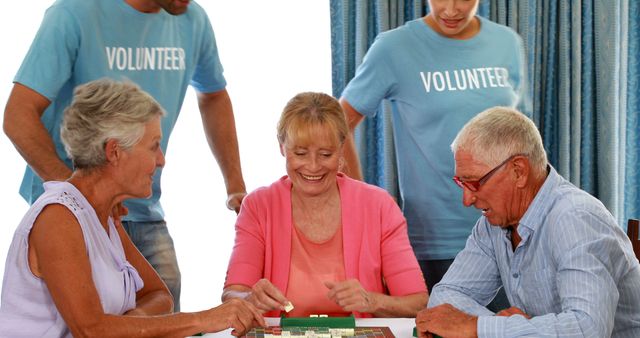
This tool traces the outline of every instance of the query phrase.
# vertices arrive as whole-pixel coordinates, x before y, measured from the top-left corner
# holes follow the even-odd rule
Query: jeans
[[[434,285],[440,281],[454,260],[452,259],[448,259],[446,260],[420,260],[418,261],[428,288],[429,294],[431,294],[431,291]],[[500,289],[492,302],[487,305],[487,309],[494,312],[509,308],[510,304],[503,287]]]
[[[180,312],[180,300],[181,276],[177,261],[174,245],[165,221],[143,222],[127,221],[123,221],[122,225],[134,244],[151,265],[156,271],[167,286],[173,297],[174,301],[174,312]]]

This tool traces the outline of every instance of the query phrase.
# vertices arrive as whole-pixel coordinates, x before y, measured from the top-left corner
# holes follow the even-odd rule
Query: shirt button
[[[518,278],[519,276],[519,274],[517,273],[513,273],[512,276],[514,278]]]

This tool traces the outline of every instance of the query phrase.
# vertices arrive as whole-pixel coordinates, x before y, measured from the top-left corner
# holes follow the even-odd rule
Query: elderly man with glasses
[[[640,267],[627,237],[614,218],[601,202],[561,177],[548,163],[539,132],[531,120],[511,108],[494,107],[476,116],[463,127],[452,144],[456,166],[453,181],[463,189],[463,205],[482,210],[482,215],[475,226],[464,250],[458,254],[448,272],[434,288],[427,308],[418,314],[416,321],[420,338],[434,335],[464,337],[546,337],[550,336],[593,337],[640,337]],[[485,308],[502,286],[513,307],[494,313]]]

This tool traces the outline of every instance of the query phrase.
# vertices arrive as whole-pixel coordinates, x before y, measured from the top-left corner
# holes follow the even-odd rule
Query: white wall
[[[247,188],[251,190],[270,183],[284,174],[284,161],[279,153],[275,133],[277,119],[286,101],[300,91],[331,91],[329,10],[328,2],[323,0],[234,1],[224,0],[199,0],[200,4],[206,9],[213,25],[236,117],[241,158]],[[175,242],[182,274],[182,307],[185,312],[218,305],[228,260],[233,243],[235,214],[225,208],[226,193],[218,167],[209,150],[203,133],[194,93],[190,88],[169,146],[163,180],[163,201],[170,230]],[[12,80],[51,0],[10,1],[0,15],[0,47],[2,45],[0,75],[0,101],[4,106],[12,85]],[[15,228],[28,207],[17,193],[25,163],[2,132],[0,136],[0,157],[3,161],[0,177],[0,214],[0,271],[4,271],[4,260]]]

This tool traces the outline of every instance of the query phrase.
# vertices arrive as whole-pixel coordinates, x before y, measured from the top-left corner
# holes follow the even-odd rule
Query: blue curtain
[[[637,22],[640,17],[640,2],[636,1],[630,1],[629,5],[628,18],[629,25],[628,30],[629,34],[628,47],[627,106],[627,111],[625,168],[624,201],[625,217],[630,218],[640,218],[640,173],[639,169],[640,151],[640,58],[640,24]]]
[[[640,193],[638,167],[640,141],[638,137],[640,104],[638,82],[638,2],[626,0],[557,1],[553,0],[480,0],[479,14],[516,30],[523,38],[528,65],[529,96],[533,105],[533,118],[540,130],[551,162],[563,176],[600,199],[617,218],[624,228],[627,217],[639,217]],[[339,97],[377,34],[429,13],[426,1],[367,1],[331,0],[333,83],[333,95]],[[387,104],[383,103],[375,119],[367,119],[356,131],[356,141],[366,181],[380,186],[397,196],[395,162],[391,126]]]

